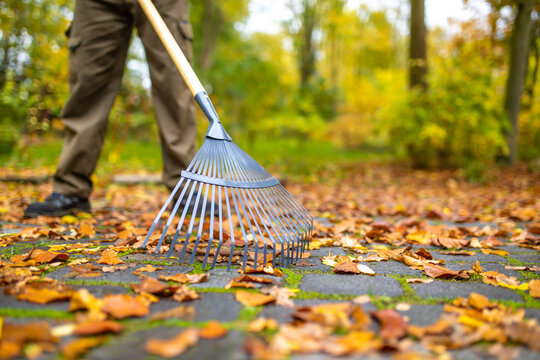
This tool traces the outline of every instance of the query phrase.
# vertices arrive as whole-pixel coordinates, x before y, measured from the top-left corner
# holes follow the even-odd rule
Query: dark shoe
[[[58,193],[53,193],[42,202],[36,202],[27,206],[24,213],[24,217],[34,218],[41,215],[48,216],[63,216],[68,214],[72,214],[76,212],[85,212],[89,213],[91,209],[88,199],[85,199],[74,196],[68,196]]]

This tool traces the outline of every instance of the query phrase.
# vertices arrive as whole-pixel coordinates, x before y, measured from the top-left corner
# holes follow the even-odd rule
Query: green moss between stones
[[[239,312],[237,319],[239,321],[246,322],[250,322],[256,319],[257,315],[262,311],[263,307],[261,306],[252,307],[250,306],[243,306]]]
[[[304,274],[298,271],[293,270],[288,268],[280,268],[281,271],[286,275],[283,280],[284,285],[290,288],[295,288],[295,289],[299,287],[302,281]]]
[[[30,309],[8,308],[0,308],[0,316],[4,316],[10,318],[38,318],[61,319],[70,319],[74,318],[74,314],[66,311],[57,310],[53,309]]]
[[[77,279],[67,279],[63,281],[68,285],[77,286],[114,286],[123,287],[129,289],[131,289],[131,284],[134,284],[138,282],[119,282],[104,280],[99,280]]]

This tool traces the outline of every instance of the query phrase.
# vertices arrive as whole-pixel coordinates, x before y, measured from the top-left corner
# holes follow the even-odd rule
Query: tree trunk
[[[409,88],[414,88],[420,86],[423,90],[427,90],[427,78],[426,80],[427,70],[426,41],[426,29],[424,19],[424,0],[410,0],[411,5],[410,26],[410,48],[409,71]]]
[[[201,42],[202,42],[201,50],[198,57],[198,67],[204,72],[210,68],[212,61],[212,54],[215,48],[221,30],[224,22],[224,17],[222,11],[216,3],[212,0],[204,0],[202,36]]]
[[[315,68],[315,55],[314,32],[317,25],[317,0],[303,0],[302,6],[303,6],[301,17],[302,25],[300,32],[301,39],[300,54],[300,68],[301,84],[302,88],[305,88],[314,72]]]
[[[511,127],[507,135],[507,142],[509,149],[509,161],[512,165],[517,162],[518,154],[518,118],[521,105],[521,100],[527,68],[527,62],[529,50],[529,40],[531,29],[531,14],[533,5],[536,0],[523,0],[519,3],[512,33],[510,55],[509,72],[506,89],[505,100],[505,107]]]

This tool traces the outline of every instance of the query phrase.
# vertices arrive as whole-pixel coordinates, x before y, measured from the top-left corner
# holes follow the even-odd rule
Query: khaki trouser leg
[[[53,190],[62,194],[86,198],[90,195],[92,188],[91,175],[95,169],[103,145],[109,114],[120,86],[132,27],[132,17],[123,2],[118,0],[102,0],[98,1],[86,0],[76,0],[74,18],[69,39],[70,53],[69,60],[70,70],[69,79],[70,97],[63,109],[62,118],[65,125],[65,140],[57,170],[54,176]]]
[[[181,171],[188,166],[196,152],[196,145],[195,141],[196,131],[195,113],[193,97],[165,49],[152,26],[141,9],[136,5],[135,23],[144,46],[149,66],[152,85],[152,94],[156,117],[158,121],[163,160],[163,182],[171,190],[179,180]],[[191,61],[192,55],[191,41],[192,37],[191,26],[189,22],[188,0],[156,0],[155,5],[188,59]]]

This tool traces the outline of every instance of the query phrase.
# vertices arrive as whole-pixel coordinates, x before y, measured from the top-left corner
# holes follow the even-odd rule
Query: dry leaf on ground
[[[220,338],[226,335],[228,331],[227,330],[219,321],[213,320],[207,323],[204,327],[199,330],[199,337],[205,339],[215,339]]]
[[[73,340],[61,346],[61,350],[62,354],[66,360],[70,360],[79,358],[83,354],[89,350],[102,344],[106,339],[105,337],[87,337]]]
[[[123,263],[123,262],[119,257],[117,252],[113,250],[108,248],[102,252],[100,257],[98,261],[96,261],[100,264],[113,265],[115,265]]]
[[[147,302],[140,297],[135,297],[125,294],[119,294],[117,295],[106,295],[103,299],[102,311],[117,319],[121,319],[134,316],[139,317],[147,315],[149,311],[149,306]]]
[[[198,341],[198,329],[190,328],[181,332],[174,337],[168,340],[150,339],[146,342],[145,347],[146,352],[151,354],[169,358],[175,357],[183,353],[188,347],[195,345]]]
[[[270,303],[275,301],[276,299],[274,296],[241,290],[237,290],[235,294],[236,300],[246,306],[258,306]]]

